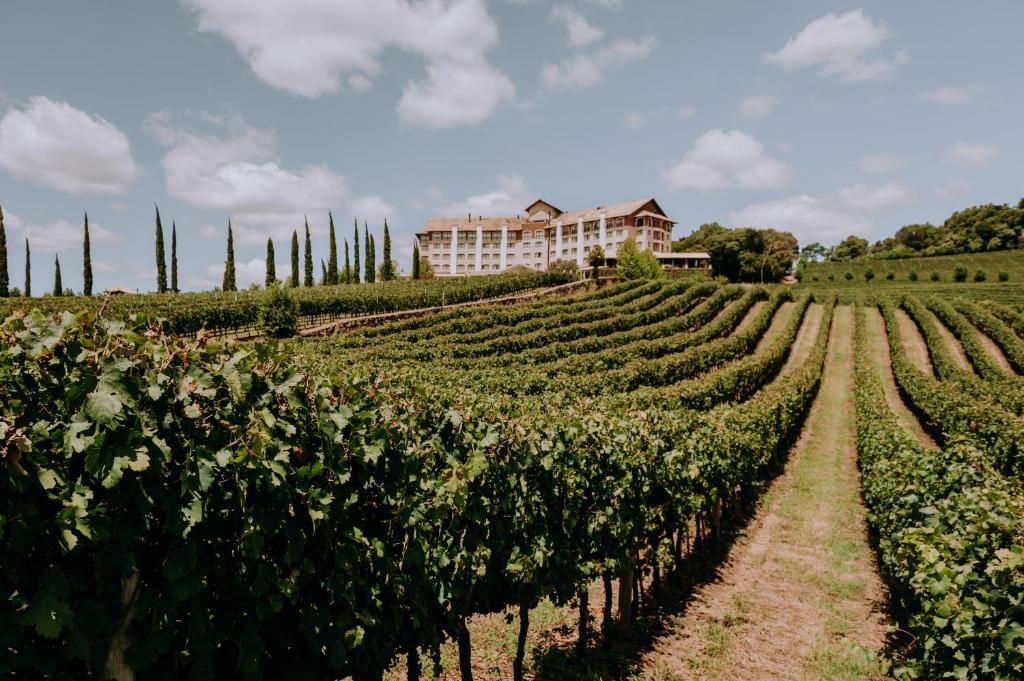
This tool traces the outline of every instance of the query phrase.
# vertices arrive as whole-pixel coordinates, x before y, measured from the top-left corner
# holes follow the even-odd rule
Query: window
[[[635,224],[638,228],[644,226],[644,218],[640,217],[642,218],[637,218]]]

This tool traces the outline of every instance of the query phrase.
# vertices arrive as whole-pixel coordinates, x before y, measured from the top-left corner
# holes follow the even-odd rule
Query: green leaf
[[[112,392],[102,391],[94,391],[87,396],[85,407],[85,413],[96,422],[105,425],[111,425],[116,421],[122,410],[122,403],[120,398]]]

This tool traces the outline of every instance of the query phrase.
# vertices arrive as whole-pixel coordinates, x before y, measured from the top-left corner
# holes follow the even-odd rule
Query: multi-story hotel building
[[[537,200],[526,208],[525,216],[495,217],[430,218],[424,231],[416,234],[421,256],[429,260],[437,276],[451,276],[498,273],[515,266],[523,266],[537,270],[544,270],[558,260],[573,262],[581,269],[586,267],[588,254],[594,246],[602,246],[608,265],[614,265],[619,246],[632,237],[639,248],[651,251],[668,267],[708,268],[709,258],[705,253],[671,253],[673,222],[652,197],[577,211],[565,212],[544,200]]]

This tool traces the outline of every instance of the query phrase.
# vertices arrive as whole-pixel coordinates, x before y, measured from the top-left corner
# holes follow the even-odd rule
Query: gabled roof
[[[534,208],[541,204],[546,207],[553,209],[555,216],[559,214],[563,211],[552,204],[542,199],[537,199],[526,208],[526,212],[529,217]]]
[[[665,218],[664,212],[652,197],[643,199],[612,204],[584,210],[563,213],[556,218],[564,225],[574,223],[581,219],[585,222],[599,220],[603,213],[607,219],[629,216],[649,206],[655,209],[658,217]]]
[[[636,214],[636,217],[649,217],[656,218],[670,222],[673,224],[677,224],[674,221],[668,218],[663,214],[655,212],[649,210],[645,210]]]

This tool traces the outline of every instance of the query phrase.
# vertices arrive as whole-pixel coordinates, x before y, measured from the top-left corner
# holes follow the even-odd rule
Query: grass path
[[[784,472],[769,489],[745,539],[735,543],[716,580],[698,589],[691,604],[680,614],[642,662],[642,679],[871,679],[879,676],[875,655],[883,646],[887,628],[879,604],[884,598],[884,589],[874,564],[860,502],[852,402],[852,309],[840,306],[836,312],[822,387]]]
[[[917,325],[903,309],[896,309],[895,314],[901,338],[902,349],[910,362],[919,369],[932,377],[936,377],[926,343]]]
[[[974,373],[974,369],[967,356],[963,347],[960,342],[946,326],[942,320],[929,310],[924,310],[924,314],[928,316],[937,328],[947,350],[956,365],[961,369],[969,373]]]
[[[972,325],[973,330],[980,344],[988,355],[1003,372],[1010,376],[1015,376],[1016,373],[1003,350],[995,341],[980,329]]]
[[[912,435],[923,445],[933,449],[937,447],[933,439],[925,432],[920,422],[903,401],[898,389],[892,369],[890,351],[883,318],[877,307],[867,306],[865,310],[865,332],[867,349],[876,373],[882,379],[882,386],[890,407],[905,430]]]

